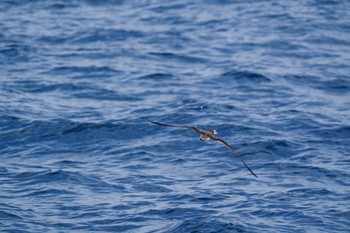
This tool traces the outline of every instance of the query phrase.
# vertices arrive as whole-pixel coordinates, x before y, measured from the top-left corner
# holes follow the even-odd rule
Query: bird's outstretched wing
[[[214,138],[212,138],[212,140],[220,142],[226,146],[244,165],[251,173],[252,174],[256,177],[258,177],[248,166],[244,161],[240,155],[234,150],[232,146],[230,146],[227,142],[220,138],[216,137]]]
[[[200,134],[202,133],[202,130],[199,129],[193,126],[184,125],[172,124],[168,124],[152,121],[147,119],[145,119],[151,123],[163,126],[175,127],[179,127],[184,128],[191,129],[195,131]]]

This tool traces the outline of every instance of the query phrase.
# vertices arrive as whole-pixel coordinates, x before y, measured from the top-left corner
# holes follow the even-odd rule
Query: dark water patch
[[[338,78],[330,77],[324,78],[315,76],[305,75],[293,75],[284,77],[287,80],[299,86],[302,85],[306,85],[312,88],[318,89],[323,91],[328,92],[339,94],[345,94],[349,93],[350,89],[350,82],[347,77],[336,77]]]
[[[20,90],[33,93],[38,93],[57,92],[65,92],[78,91],[83,90],[90,87],[83,84],[82,85],[69,83],[65,83],[53,84],[49,85],[37,82],[28,83],[26,82],[21,82],[19,86],[19,87],[23,89]]]
[[[149,201],[133,201],[133,202],[121,204],[122,205],[113,206],[112,209],[117,211],[121,211],[126,210],[137,208],[144,208],[154,206],[154,203]]]
[[[37,121],[29,122],[31,121],[16,119],[15,117],[16,121],[12,122],[8,130],[4,131],[0,135],[0,137],[6,145],[10,146],[19,145],[25,145],[31,143],[42,142],[53,137],[59,138],[66,129],[72,127],[76,124],[68,121],[59,121],[55,123],[42,121]],[[18,126],[14,128],[10,127],[16,126]]]
[[[269,163],[265,164],[264,168],[267,169],[271,168],[279,170],[279,174],[285,176],[287,172],[292,174],[290,176],[295,179],[302,178],[304,180],[308,180],[314,182],[318,182],[322,183],[322,188],[327,188],[323,184],[325,180],[333,180],[333,182],[340,185],[345,186],[349,185],[346,179],[350,175],[345,172],[340,170],[341,169],[335,170],[330,169],[333,168],[317,167],[311,162],[312,158],[307,158],[300,163],[294,159],[289,159],[289,162],[284,162],[283,160],[277,163]],[[331,190],[333,195],[337,195],[337,190]],[[339,190],[340,194],[343,190]]]
[[[65,184],[65,186],[74,185],[79,185],[89,187],[94,187],[94,192],[105,192],[108,190],[120,191],[124,189],[124,186],[118,185],[110,184],[96,177],[93,177],[74,172],[65,171],[61,170],[51,171],[29,172],[25,172],[14,175],[13,178],[18,181],[21,181],[22,185],[30,186],[33,185],[37,186],[39,184],[49,184],[54,183],[61,184]],[[34,196],[47,194],[48,195],[53,196],[56,194],[72,194],[74,193],[67,190],[57,189],[47,189],[37,191],[26,195]]]
[[[120,157],[120,158],[128,160],[132,159],[134,161],[140,161],[145,164],[148,164],[152,162],[154,160],[151,158],[152,154],[151,153],[141,150],[137,150],[135,149],[134,151],[130,153],[131,152],[127,153],[128,152],[124,150],[125,151],[122,155],[120,152],[121,152],[121,150],[111,151],[107,153],[110,154],[115,154],[115,153],[121,154]],[[127,164],[126,168],[130,168]],[[129,165],[132,166],[134,165]]]
[[[110,60],[117,59],[121,56],[127,56],[129,53],[131,57],[135,55],[131,54],[133,51],[121,51],[119,50],[109,53],[93,48],[87,48],[83,47],[85,48],[78,49],[75,51],[69,51],[58,53],[48,54],[47,56],[52,58],[55,59],[65,59],[63,60],[76,59],[89,60],[94,61],[93,64],[97,63],[103,59],[104,60]],[[90,77],[99,78],[99,76],[97,75],[93,75],[96,73],[91,73],[91,75],[88,73],[83,73],[85,76]],[[113,74],[108,73],[104,74],[109,77],[113,75]],[[122,73],[122,71],[116,70],[119,73],[115,73],[115,75]],[[70,76],[74,78],[79,77],[79,73],[78,75]],[[103,78],[103,74],[99,73],[95,74],[100,74]],[[91,67],[95,67],[92,64]],[[79,63],[78,66],[80,65]]]
[[[325,188],[318,189],[320,188],[315,189],[309,188],[298,188],[300,189],[295,189],[288,191],[288,194],[295,196],[297,195],[297,196],[301,195],[302,199],[303,198],[311,197],[316,198],[316,196],[321,195],[327,195],[327,196],[332,194],[333,193]]]
[[[186,4],[176,3],[172,3],[168,4],[161,4],[157,6],[149,8],[151,10],[158,13],[164,13],[168,11],[174,11],[183,9],[187,7]]]
[[[284,125],[284,124],[288,127],[282,129],[320,129],[320,126],[325,127],[333,126],[334,123],[338,122],[337,117],[321,113],[312,112],[308,112],[306,108],[301,108],[299,109],[290,109],[279,111],[278,119],[279,118],[278,122]],[[315,103],[315,106],[323,106],[317,101],[312,101],[314,102],[302,103],[301,102],[300,106],[313,106]]]
[[[87,0],[83,0],[84,3],[94,6],[112,6],[117,5],[117,6],[122,4],[126,1],[124,0],[109,0],[101,1]]]
[[[29,46],[24,45],[19,42],[15,43],[12,43],[1,46],[0,47],[0,64],[9,64],[23,62],[28,62],[30,59],[30,54],[35,52],[35,49]]]
[[[21,118],[14,116],[4,114],[0,116],[0,125],[1,133],[3,133],[7,131],[7,130],[11,130],[16,129],[21,127],[27,123],[27,121],[21,120]]]
[[[3,3],[1,4],[0,5],[0,10],[4,11],[4,12],[10,8],[10,7],[15,6],[17,5],[15,1],[9,0],[5,0],[1,2]]]
[[[260,44],[260,46],[264,48],[269,47],[273,50],[291,51],[295,51],[294,52],[298,50],[306,49],[306,47],[296,43],[291,42],[293,41],[275,40],[273,40],[266,43]]]
[[[137,139],[142,135],[147,135],[150,129],[140,132],[139,129],[139,125],[131,124],[116,123],[111,121],[102,123],[83,123],[59,120],[50,122],[42,121],[35,121],[31,122],[19,120],[19,122],[11,123],[12,127],[18,124],[16,128],[12,128],[10,127],[0,135],[4,147],[3,149],[5,152],[5,148],[13,148],[21,145],[22,150],[27,150],[32,147],[37,149],[33,151],[30,150],[32,155],[43,155],[49,152],[59,154],[74,153],[78,150],[83,151],[94,149],[98,145],[104,147],[106,141],[115,140],[127,141],[131,139]],[[65,146],[66,143],[71,144],[68,150]],[[36,144],[38,143],[43,145],[40,147]],[[110,148],[109,144],[105,145]],[[15,151],[11,153],[19,153]]]
[[[73,74],[85,74],[89,76],[92,74],[97,75],[115,75],[120,73],[116,70],[108,66],[60,66],[62,67],[58,67],[54,68],[47,72],[48,74],[57,75],[67,75],[71,76]]]
[[[181,111],[192,112],[197,114],[201,112],[215,115],[218,111],[222,114],[235,114],[240,109],[236,106],[228,103],[229,104],[221,104],[223,103],[205,101],[196,99],[185,98],[183,99],[179,99],[176,104],[180,109],[181,107]],[[220,117],[216,118],[219,119]]]
[[[320,78],[316,76],[306,75],[290,75],[283,77],[288,81],[295,83],[293,84],[301,85],[305,84],[307,85],[311,85],[320,81]]]
[[[185,220],[171,229],[168,229],[168,232],[196,232],[200,233],[209,232],[215,233],[224,232],[250,232],[249,230],[245,230],[245,227],[244,227],[240,224],[227,223],[225,222],[215,220],[203,219],[199,219],[195,221],[189,220]]]
[[[121,94],[113,90],[109,90],[101,87],[94,86],[86,82],[66,83],[59,83],[51,84],[43,83],[39,81],[18,81],[11,84],[6,84],[7,88],[12,90],[31,93],[48,93],[52,94],[64,93],[67,97],[67,94],[75,98],[82,99],[102,100],[117,101],[139,101],[143,99],[133,95]]]
[[[342,5],[346,2],[344,1],[328,0],[316,0],[311,2],[308,4],[315,6],[333,6],[340,5],[344,6]]]
[[[290,142],[286,140],[269,140],[269,141],[265,143],[267,144],[266,149],[274,151],[281,150],[277,148],[281,148],[283,151],[286,148],[290,148],[298,146],[302,146],[295,143]]]
[[[10,45],[4,48],[4,47],[1,48],[0,53],[0,54],[9,58],[11,57],[15,57],[19,56],[20,53],[16,47],[18,46],[15,45]]]
[[[55,46],[59,46],[69,43],[67,44],[72,44],[73,42],[76,37],[76,35],[72,35],[71,33],[67,32],[57,35],[58,34],[47,35],[43,35],[39,37],[35,38],[35,39],[38,43],[43,44]],[[59,53],[58,55],[57,52],[53,55],[58,56],[59,56]],[[65,51],[60,51],[60,53],[64,52]],[[78,52],[80,51],[75,51]]]
[[[188,23],[188,20],[185,19],[176,15],[167,14],[165,11],[165,14],[161,15],[160,13],[157,17],[147,18],[142,19],[151,23],[158,21],[161,21],[163,25],[179,25]],[[177,33],[179,32],[174,32]]]
[[[240,83],[261,83],[268,82],[272,81],[267,77],[261,74],[252,72],[232,70],[224,73],[220,75],[220,78],[224,80],[237,82]]]
[[[90,84],[84,83],[75,83],[77,84],[71,83],[48,83],[41,81],[43,80],[36,79],[38,80],[22,80],[14,81],[10,83],[6,84],[7,88],[12,90],[17,91],[32,93],[36,94],[37,93],[63,92],[75,92],[83,90],[88,89],[88,90],[93,88]]]
[[[59,45],[63,43],[69,43],[67,42],[72,40],[66,34],[65,36],[61,35],[59,36],[42,36],[36,39],[40,43],[45,43],[53,45]]]
[[[278,12],[275,12],[277,13],[272,13],[264,15],[258,16],[257,17],[257,18],[266,19],[278,19],[282,21],[290,21],[295,19],[291,14],[284,12],[285,13],[281,12],[282,13]]]
[[[74,168],[78,168],[82,165],[86,163],[78,161],[64,160],[59,160],[61,161],[53,162],[52,164],[53,166],[66,167]]]
[[[48,2],[45,0],[22,0],[24,1],[20,0],[4,0],[3,2],[6,4],[10,4],[14,6],[21,7],[23,6],[21,5],[32,4],[30,3],[36,4]]]
[[[326,127],[328,128],[317,129],[309,130],[308,132],[318,137],[323,138],[327,138],[330,140],[344,139],[348,139],[348,143],[350,143],[350,126],[349,126],[343,125],[345,126]]]
[[[9,170],[5,167],[4,166],[0,166],[0,175],[4,175],[4,176],[8,174]]]
[[[294,155],[294,150],[300,147],[301,146],[296,143],[285,140],[270,139],[266,140],[263,140],[255,142],[245,143],[243,143],[241,147],[242,153],[246,154],[247,156],[251,154],[253,155],[257,153],[263,153],[269,155],[269,160],[273,159],[274,158],[289,157]]]
[[[349,47],[350,46],[350,42],[347,40],[338,39],[334,37],[326,36],[322,37],[311,37],[306,40],[310,43],[311,43],[319,45],[331,45],[331,46],[336,44],[336,45],[340,46]]]
[[[96,232],[100,231],[105,232],[117,232],[134,231],[141,227],[140,226],[135,224],[124,223],[116,224],[111,224],[109,223],[114,220],[109,219],[105,219],[107,220],[97,221],[88,221],[87,223],[90,227],[88,228],[90,232],[91,231]],[[85,229],[87,228],[82,228]]]
[[[4,232],[9,232],[24,233],[29,233],[32,231],[26,230],[25,230],[22,228],[26,226],[26,224],[19,224],[17,223],[13,225],[16,225],[12,227],[6,227],[2,228],[4,229]],[[17,229],[22,229],[20,230]]]
[[[68,123],[61,125],[64,126],[59,128],[52,136],[57,135],[74,135],[82,133],[83,134],[89,134],[91,133],[97,135],[101,134],[102,135],[108,135],[114,138],[124,139],[126,140],[130,139],[134,136],[141,135],[148,132],[141,132],[138,130],[139,126],[135,124],[118,123],[113,121],[101,123],[84,123],[74,122]]]
[[[175,219],[180,218],[186,216],[190,216],[197,217],[203,215],[200,213],[204,213],[210,215],[210,214],[215,212],[216,211],[200,210],[199,210],[195,208],[182,208],[178,207],[180,208],[176,208],[156,209],[151,209],[143,213],[145,215],[151,215],[158,216],[169,219]]]
[[[0,211],[0,219],[3,220],[14,220],[18,221],[22,219],[23,218],[15,214],[11,213],[7,211]]]
[[[144,183],[142,184],[138,184],[133,187],[140,192],[160,193],[167,193],[173,191],[169,189],[160,185],[152,184],[151,183],[147,184],[148,183]]]
[[[282,232],[290,232],[291,229],[295,230],[299,232],[308,232],[303,229],[307,229],[313,226],[319,228],[325,227],[324,221],[318,219],[313,213],[309,213],[299,210],[289,210],[285,208],[273,206],[269,206],[265,209],[260,211],[254,211],[253,214],[270,220],[281,218],[284,219],[275,225],[282,229]],[[258,225],[256,230],[259,231],[261,225]],[[293,221],[296,217],[299,221]],[[289,225],[288,222],[292,222]],[[295,223],[298,226],[294,226]]]
[[[169,61],[174,61],[184,63],[205,63],[206,61],[205,59],[197,57],[192,56],[188,56],[174,53],[168,52],[152,52],[148,54],[151,55],[153,57],[160,59],[165,59]]]
[[[50,198],[54,197],[67,195],[68,196],[76,195],[76,193],[71,191],[63,190],[61,188],[59,189],[47,189],[35,191],[29,192],[29,193],[18,196],[19,198],[23,198],[23,197],[27,198],[29,197],[40,198],[40,199],[45,197],[46,198]]]
[[[170,79],[173,79],[174,77],[174,76],[170,74],[158,73],[154,73],[152,74],[146,75],[138,77],[138,79],[150,80],[159,81],[166,81]]]
[[[345,77],[343,78],[339,78],[327,81],[326,81],[319,87],[320,89],[334,93],[341,94],[349,94],[350,92],[350,82],[349,77]]]
[[[128,102],[135,101],[139,101],[143,99],[132,95],[119,94],[114,91],[110,90],[93,88],[95,89],[90,91],[85,91],[74,94],[73,96],[80,99],[87,99],[100,100],[119,101],[124,101]]]
[[[55,3],[50,5],[46,8],[53,10],[62,10],[68,7],[71,7],[66,5],[67,4],[59,3]]]
[[[4,127],[3,126],[2,131],[0,135],[0,139],[2,140],[4,147],[16,145],[18,143],[23,143],[28,140],[29,141],[33,141],[34,139],[35,141],[34,136],[38,136],[39,131],[42,135],[47,130],[46,126],[41,124],[37,122],[31,123],[28,121],[22,120],[18,118],[14,117],[10,117],[11,121]]]
[[[86,44],[93,43],[101,41],[114,41],[112,42],[120,41],[124,41],[133,38],[140,38],[144,37],[144,33],[143,33],[139,31],[126,30],[106,29],[94,29],[96,30],[92,30],[85,32],[80,32],[72,37],[72,41],[73,43],[82,44],[80,43]]]
[[[190,198],[190,201],[194,203],[199,203],[208,204],[210,203],[223,201],[227,199],[227,196],[219,194],[207,193],[209,194],[201,194],[197,196]],[[217,174],[216,175],[217,177]]]
[[[323,91],[338,94],[348,94],[350,91],[350,82],[348,79],[340,78],[336,78],[336,79],[320,81],[317,83],[313,83],[313,87]]]

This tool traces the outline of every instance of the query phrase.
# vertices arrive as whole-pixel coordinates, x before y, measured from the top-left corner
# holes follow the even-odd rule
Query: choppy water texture
[[[28,1],[1,0],[0,8],[0,232],[350,232],[350,2],[327,0],[279,1],[145,1],[42,0]],[[145,118],[161,122],[194,125],[204,129],[216,129],[220,136],[237,150],[259,178],[255,178],[227,148],[216,142],[200,142],[196,133],[189,130],[151,125]]]

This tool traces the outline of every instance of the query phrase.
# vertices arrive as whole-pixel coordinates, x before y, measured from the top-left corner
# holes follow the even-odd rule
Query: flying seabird
[[[258,177],[248,166],[244,161],[242,158],[227,142],[220,138],[214,135],[218,134],[217,133],[216,130],[213,129],[209,130],[202,130],[198,128],[193,126],[183,125],[173,124],[169,124],[161,123],[153,121],[146,119],[148,121],[154,124],[164,126],[177,127],[191,129],[198,133],[200,135],[199,138],[202,141],[206,141],[211,139],[211,140],[219,142],[223,144],[238,158],[251,173],[253,175],[256,177]]]

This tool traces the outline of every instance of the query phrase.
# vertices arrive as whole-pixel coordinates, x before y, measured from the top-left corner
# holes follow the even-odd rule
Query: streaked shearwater
[[[211,139],[211,140],[219,142],[223,144],[236,156],[255,177],[258,177],[248,166],[244,161],[240,155],[225,141],[222,139],[214,135],[218,134],[217,133],[216,130],[210,129],[212,130],[202,130],[197,128],[197,127],[185,125],[170,124],[162,123],[157,122],[146,119],[148,121],[154,124],[160,125],[163,126],[177,127],[191,129],[200,134],[199,139],[202,141],[206,141]]]

